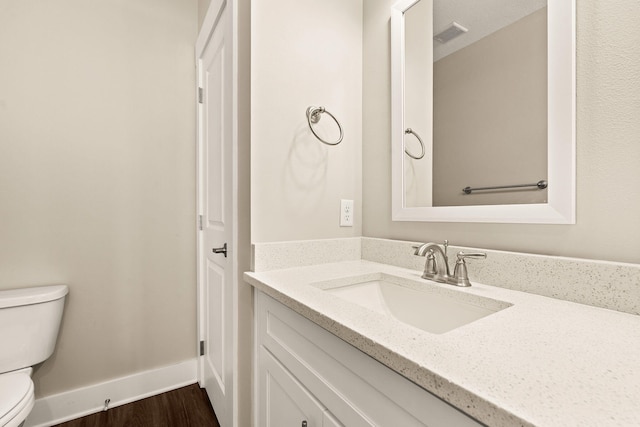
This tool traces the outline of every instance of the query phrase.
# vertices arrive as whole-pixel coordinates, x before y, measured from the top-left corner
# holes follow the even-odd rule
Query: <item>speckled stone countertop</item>
[[[421,282],[419,271],[363,260],[356,260],[244,274],[247,282],[439,397],[489,426],[640,426],[640,316],[477,283],[467,289],[429,282],[425,285],[506,302],[511,306],[474,322],[442,334],[431,334],[347,301],[320,289],[315,283],[380,273]]]

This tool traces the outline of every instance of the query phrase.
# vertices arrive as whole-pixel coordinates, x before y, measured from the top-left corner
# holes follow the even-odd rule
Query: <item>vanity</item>
[[[406,268],[407,262],[419,265],[425,258],[414,260],[410,242],[390,242],[362,238],[362,253],[347,254],[345,262],[319,256],[317,265],[306,259],[299,266],[280,264],[258,266],[258,272],[245,273],[245,280],[255,288],[255,425],[365,426],[469,426],[484,425],[499,426],[638,425],[640,418],[640,316],[475,282],[474,273],[484,260],[469,265],[472,287],[461,288],[424,280],[420,268]],[[451,299],[478,311],[458,324],[427,326],[411,323],[411,312],[424,305],[423,315],[438,309],[412,296],[418,307],[405,306],[408,317],[378,310],[373,302],[364,300],[360,288],[386,284],[442,300],[437,304],[452,312]],[[379,254],[389,248],[388,243],[410,254],[388,254],[389,263],[380,262]],[[627,279],[639,279],[638,265],[625,265]],[[541,263],[559,262],[558,267],[567,270],[564,259],[539,257]],[[298,253],[298,247],[284,253]],[[290,243],[304,246],[312,242]],[[343,246],[359,243],[342,242]]]
[[[256,376],[258,407],[256,425],[275,426],[432,426],[465,426],[472,427],[481,425],[466,415],[307,319],[263,292],[258,292],[256,296]]]

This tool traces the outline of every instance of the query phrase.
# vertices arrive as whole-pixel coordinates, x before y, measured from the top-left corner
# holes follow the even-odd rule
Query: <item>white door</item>
[[[199,181],[198,185],[200,222],[198,263],[199,303],[199,331],[201,342],[200,381],[205,388],[221,426],[230,427],[234,426],[234,321],[235,317],[234,292],[236,277],[234,273],[234,239],[237,234],[234,229],[233,187],[234,183],[232,72],[231,24],[229,7],[226,2],[213,0],[195,48],[198,61],[199,100],[198,153]]]

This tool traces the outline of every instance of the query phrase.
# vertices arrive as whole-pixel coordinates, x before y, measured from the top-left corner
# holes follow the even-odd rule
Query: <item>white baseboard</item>
[[[67,421],[102,411],[106,399],[110,399],[109,408],[121,405],[195,383],[197,379],[197,359],[194,358],[178,364],[137,373],[105,382],[37,399],[34,407],[27,419],[24,427],[49,427]]]

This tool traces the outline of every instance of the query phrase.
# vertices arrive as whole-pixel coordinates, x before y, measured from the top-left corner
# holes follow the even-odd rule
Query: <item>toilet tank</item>
[[[54,350],[64,306],[65,298],[68,292],[68,287],[64,285],[44,286],[0,291],[0,373],[6,372],[35,365],[49,358]]]

